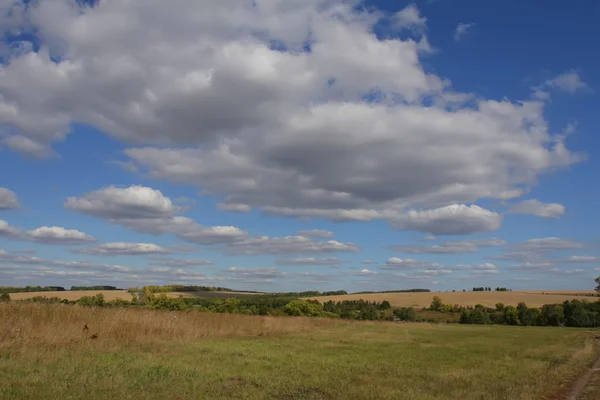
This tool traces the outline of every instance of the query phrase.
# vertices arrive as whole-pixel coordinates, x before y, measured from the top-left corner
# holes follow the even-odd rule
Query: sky
[[[125,287],[159,284],[205,285],[264,291],[339,290],[357,291],[426,288],[437,291],[469,289],[480,286],[534,289],[590,290],[600,272],[599,207],[600,140],[598,119],[600,3],[593,0],[482,1],[478,0],[367,1],[349,0],[201,0],[157,1],[0,0],[0,286],[101,284]]]

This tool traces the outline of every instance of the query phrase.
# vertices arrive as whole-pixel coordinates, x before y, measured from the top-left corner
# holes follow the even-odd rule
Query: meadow
[[[493,307],[498,303],[515,306],[520,302],[524,302],[530,307],[540,307],[546,304],[559,304],[567,300],[575,299],[593,301],[598,299],[588,296],[594,292],[563,291],[565,292],[512,291],[500,292],[492,291],[490,292],[426,292],[394,293],[353,294],[334,296],[323,296],[310,298],[321,302],[332,301],[356,300],[375,301],[380,302],[386,300],[394,307],[413,307],[418,308],[429,307],[434,296],[439,296],[445,304],[464,306],[472,306],[479,304],[489,307]]]
[[[596,352],[593,330],[562,328],[356,322],[319,318],[250,316],[197,312],[174,312],[125,308],[87,308],[69,305],[49,305],[13,302],[0,305],[0,398],[5,399],[226,399],[510,399],[563,399],[575,378],[588,368]]]

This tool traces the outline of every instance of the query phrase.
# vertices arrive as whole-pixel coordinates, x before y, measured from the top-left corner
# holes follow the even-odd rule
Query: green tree
[[[526,308],[523,312],[519,317],[522,325],[527,326],[535,326],[540,325],[540,323],[541,313],[539,309],[535,308]]]
[[[516,307],[512,306],[507,306],[504,310],[504,314],[503,319],[506,324],[511,325],[520,325],[519,314],[519,313]]]
[[[411,307],[403,307],[401,308],[395,309],[393,313],[396,318],[402,321],[409,321],[411,322],[416,320],[416,314],[413,308]]]
[[[430,306],[430,309],[433,311],[443,311],[444,305],[440,297],[438,296],[434,296]]]
[[[600,292],[600,276],[599,276],[595,278],[595,282],[597,285],[595,289],[598,292]]]
[[[504,311],[505,307],[505,305],[504,304],[500,302],[501,303],[496,303],[495,307],[496,309],[496,311]]]
[[[294,316],[311,316],[315,317],[319,316],[323,316],[324,312],[322,305],[308,302],[308,301],[298,299],[290,302],[284,307],[284,311],[287,315]]]
[[[10,302],[11,299],[9,294],[7,293],[3,293],[1,294],[0,295],[0,302]]]

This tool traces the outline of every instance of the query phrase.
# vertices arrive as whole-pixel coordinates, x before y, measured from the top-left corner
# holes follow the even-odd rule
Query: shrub
[[[434,296],[431,303],[430,308],[430,310],[435,311],[443,311],[444,304],[439,296]]]
[[[507,306],[504,310],[504,314],[503,318],[504,322],[505,323],[509,325],[520,325],[519,314],[519,313],[516,307],[511,306]]]
[[[401,321],[407,321],[411,322],[416,320],[416,314],[414,308],[410,307],[403,307],[401,308],[395,309],[393,312],[394,316]]]
[[[3,293],[1,294],[0,295],[0,302],[10,302],[11,299],[9,294],[7,293]]]

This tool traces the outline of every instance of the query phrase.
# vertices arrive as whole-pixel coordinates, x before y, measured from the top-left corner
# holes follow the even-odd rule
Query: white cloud
[[[164,257],[155,257],[152,262],[148,263],[151,265],[165,266],[166,267],[181,268],[201,266],[213,265],[213,261],[198,259],[179,259]]]
[[[340,252],[352,253],[359,252],[360,248],[352,243],[344,243],[333,240],[325,241],[314,241],[308,237],[300,236],[274,237],[259,236],[236,242],[227,245],[226,250],[229,254],[240,255],[279,254],[333,253]]]
[[[415,4],[410,4],[403,9],[395,13],[393,19],[394,26],[401,28],[412,29],[410,30],[421,31],[426,28],[427,18],[420,15],[420,11]]]
[[[503,217],[497,213],[484,209],[475,205],[468,206],[455,204],[453,205],[430,210],[425,210],[421,211],[411,210],[404,214],[395,217],[392,221],[392,226],[398,229],[414,230],[418,231],[427,232],[438,235],[449,234],[467,234],[491,231],[499,228]]]
[[[575,71],[571,71],[561,74],[554,78],[546,81],[545,85],[549,87],[557,88],[572,94],[580,90],[589,90],[589,86],[581,80],[579,73]]]
[[[381,267],[381,269],[388,270],[412,269],[421,268],[432,269],[436,269],[443,268],[443,266],[439,264],[433,263],[427,261],[411,259],[407,258],[404,259],[396,257],[390,257]]]
[[[529,251],[546,252],[560,250],[580,249],[586,247],[585,243],[554,237],[549,237],[545,238],[540,238],[530,239],[523,242],[515,244],[511,248],[517,251]]]
[[[507,242],[498,238],[487,238],[485,239],[477,239],[457,241],[449,241],[430,246],[418,245],[398,245],[390,246],[391,249],[400,252],[412,254],[451,254],[472,253],[476,253],[483,247],[495,247],[504,245]]]
[[[308,265],[321,266],[338,266],[345,261],[335,257],[319,258],[315,258],[311,257],[309,258],[304,258],[284,259],[276,260],[276,264],[280,265],[291,266],[304,266]]]
[[[270,279],[283,278],[287,275],[280,271],[275,268],[260,268],[250,269],[231,267],[224,271],[227,274],[233,275],[236,279]]]
[[[428,42],[394,38],[380,39],[372,31],[383,14],[339,0],[292,0],[258,1],[254,7],[239,1],[182,0],[175,8],[163,2],[101,2],[92,7],[77,6],[75,1],[59,0],[50,2],[35,2],[19,13],[3,16],[2,30],[27,28],[38,33],[42,51],[16,51],[2,67],[0,113],[15,135],[4,139],[17,142],[21,136],[46,149],[66,136],[73,122],[90,124],[116,139],[139,146],[126,151],[128,166],[148,173],[152,177],[200,187],[202,194],[222,196],[228,204],[244,205],[280,215],[347,220],[392,219],[410,208],[437,208],[453,204],[472,204],[481,199],[503,199],[518,197],[518,188],[535,183],[544,172],[580,161],[580,157],[569,152],[562,139],[551,135],[544,114],[544,104],[536,101],[496,101],[454,92],[448,79],[426,72],[419,57]],[[159,223],[154,208],[139,203],[134,211],[150,212],[152,218],[144,222],[138,213],[130,222],[99,205],[80,202],[72,204],[80,211],[155,232],[163,225],[173,227],[170,213]],[[408,6],[395,17],[400,26],[423,29],[426,22],[415,6]],[[448,99],[457,99],[448,107]]]
[[[314,230],[305,230],[297,231],[297,235],[301,236],[312,237],[326,238],[330,238],[334,236],[334,233],[330,231],[324,230],[312,229]]]
[[[349,272],[350,275],[357,276],[370,276],[379,274],[375,271],[370,270],[365,268],[359,271],[351,272]]]
[[[552,79],[549,79],[537,86],[531,88],[533,97],[542,101],[549,101],[551,98],[550,90],[560,90],[572,94],[581,91],[586,91],[591,92],[592,90],[581,78],[577,71],[571,70],[571,71],[561,74]]]
[[[569,257],[565,260],[563,261],[570,263],[600,263],[600,257],[594,256],[590,256],[586,255],[580,256],[574,255]]]
[[[17,195],[12,191],[4,187],[0,187],[0,210],[10,209],[14,209],[19,207],[19,201]]]
[[[56,153],[44,144],[21,135],[12,135],[4,138],[0,137],[0,145],[4,146],[13,151],[18,152],[29,157],[43,159],[57,156]]]
[[[18,239],[22,237],[22,230],[18,228],[13,227],[3,220],[0,220],[0,237],[7,237],[13,239]]]
[[[221,203],[218,203],[217,206],[219,210],[232,212],[241,213],[246,213],[250,212],[252,208],[249,205],[243,204]]]
[[[119,220],[153,218],[169,217],[176,213],[182,211],[180,207],[175,206],[169,198],[163,195],[161,191],[139,185],[136,185],[125,188],[120,188],[113,186],[106,187],[89,193],[82,197],[69,197],[65,203],[65,208],[90,215],[111,220]]]
[[[548,219],[557,218],[563,215],[566,209],[563,205],[556,203],[544,203],[534,199],[528,199],[520,202],[510,207],[508,212],[511,214],[524,214],[533,215]]]
[[[196,227],[192,228],[185,232],[179,233],[179,237],[187,241],[199,244],[207,245],[214,244],[235,242],[247,238],[248,233],[234,226],[224,226],[202,227],[196,224]]]
[[[74,252],[93,255],[143,255],[154,254],[169,253],[166,248],[154,244],[146,243],[136,243],[117,242],[113,243],[106,243],[97,247],[78,250],[74,250]]]
[[[459,23],[455,29],[454,38],[455,41],[458,42],[467,34],[469,30],[475,26],[475,23]]]
[[[92,236],[77,230],[71,230],[55,226],[50,227],[44,226],[34,230],[26,232],[29,239],[35,242],[47,244],[55,244],[72,245],[88,243],[97,241],[93,236]]]

